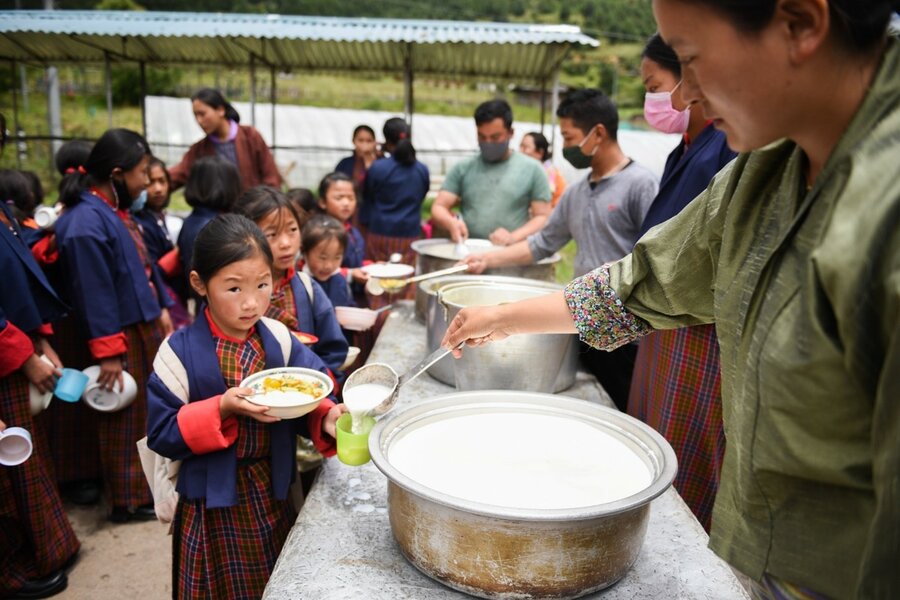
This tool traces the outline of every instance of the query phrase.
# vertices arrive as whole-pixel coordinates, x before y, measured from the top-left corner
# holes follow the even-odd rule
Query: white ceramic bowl
[[[247,387],[255,390],[255,395],[247,398],[251,403],[271,407],[265,414],[285,419],[291,419],[300,417],[314,410],[319,404],[333,389],[333,381],[326,375],[316,370],[296,367],[284,367],[265,370],[250,376],[240,383],[240,387]],[[316,387],[319,392],[314,396],[299,392],[291,392],[279,391],[267,393],[264,384],[266,378],[276,378],[285,376],[302,379]]]
[[[36,386],[30,383],[29,384],[29,392],[30,410],[32,417],[37,415],[48,407],[53,397],[53,392],[44,393],[40,392]],[[41,355],[40,359],[52,366],[54,364],[45,355]]]
[[[117,383],[112,390],[103,389],[97,382],[101,366],[95,365],[83,370],[84,374],[88,376],[88,382],[81,399],[90,407],[100,412],[116,412],[125,408],[133,402],[137,394],[137,384],[133,377],[126,371],[122,371],[124,385],[121,389]]]
[[[361,348],[353,346],[349,346],[347,355],[344,362],[340,367],[340,370],[345,370],[353,364],[354,364],[360,354]]]
[[[353,331],[364,331],[370,329],[374,324],[377,318],[377,313],[369,309],[350,307],[335,307],[336,316],[340,325],[345,329]]]

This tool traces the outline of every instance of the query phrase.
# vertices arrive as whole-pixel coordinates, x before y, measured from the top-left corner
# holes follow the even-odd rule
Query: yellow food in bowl
[[[396,291],[401,289],[407,285],[406,280],[402,279],[388,278],[380,279],[380,284],[383,289],[387,291]]]
[[[275,392],[297,392],[305,394],[314,398],[318,398],[324,395],[325,389],[320,382],[287,375],[282,375],[271,377],[265,377],[263,381],[263,387],[264,393]]]

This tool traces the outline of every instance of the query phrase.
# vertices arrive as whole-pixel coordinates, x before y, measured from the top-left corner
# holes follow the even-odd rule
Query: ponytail
[[[226,119],[240,123],[240,118],[239,114],[236,110],[225,98],[218,90],[210,88],[202,88],[190,97],[192,101],[199,101],[215,109],[224,108],[224,115]]]
[[[58,201],[62,203],[65,207],[70,208],[79,202],[80,198],[82,192],[89,187],[88,174],[83,170],[73,169],[67,172],[60,181],[58,187]]]
[[[391,154],[396,161],[405,166],[413,165],[416,161],[416,151],[410,139],[410,130],[408,125],[402,118],[396,117],[387,120],[383,127],[383,133],[386,143],[392,147]]]

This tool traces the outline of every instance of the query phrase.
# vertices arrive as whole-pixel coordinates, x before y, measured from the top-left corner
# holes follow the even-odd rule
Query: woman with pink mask
[[[674,485],[705,529],[709,532],[712,509],[725,450],[725,438],[722,421],[718,342],[713,324],[657,331],[641,340],[634,367],[628,404],[628,412],[658,430],[672,445],[678,457],[679,468]],[[641,75],[646,91],[644,115],[649,124],[663,133],[683,135],[682,140],[668,157],[658,193],[650,207],[641,228],[641,234],[676,215],[707,187],[716,173],[736,156],[728,147],[725,134],[717,130],[704,116],[702,111],[690,106],[681,96],[681,66],[674,51],[656,34],[648,42],[642,54]]]

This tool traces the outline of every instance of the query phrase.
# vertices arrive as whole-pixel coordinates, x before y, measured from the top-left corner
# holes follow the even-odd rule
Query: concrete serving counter
[[[266,589],[263,599],[346,600],[444,600],[472,598],[441,584],[418,571],[402,556],[392,535],[387,512],[387,480],[371,462],[361,467],[349,467],[332,458],[326,460],[289,536]],[[707,548],[707,536],[673,487],[653,502],[645,542],[635,566],[615,586],[584,598],[621,599],[697,598],[722,600],[749,597],[728,566]],[[395,303],[368,362],[386,362],[402,373],[425,355],[425,327],[414,319],[412,302]],[[420,400],[456,391],[424,374],[401,390],[396,410]],[[611,401],[592,376],[580,372],[575,385],[561,394],[611,406]]]

